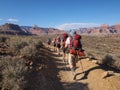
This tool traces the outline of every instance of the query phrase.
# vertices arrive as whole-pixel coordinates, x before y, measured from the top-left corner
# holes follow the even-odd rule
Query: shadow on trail
[[[86,84],[78,82],[74,82],[72,83],[64,83],[65,89],[66,90],[89,90],[88,85],[89,84],[84,83]]]
[[[61,83],[60,82],[60,77],[59,79],[58,74],[59,70],[58,70],[55,62],[54,61],[55,59],[53,54],[45,48],[40,48],[38,54],[33,62],[32,69],[30,69],[28,76],[26,76],[28,82],[27,83],[28,86],[24,89],[27,90],[64,90],[64,89]]]
[[[79,79],[75,79],[78,80],[80,80],[87,79],[90,72],[97,69],[102,69],[102,67],[100,66],[96,66],[94,67],[93,67],[83,72],[79,73],[76,74],[75,78],[81,74],[84,74],[84,76]]]
[[[120,72],[116,70],[115,70],[112,68],[102,65],[98,65],[98,66],[93,67],[83,72],[79,73],[78,72],[75,76],[75,78],[81,74],[84,74],[84,76],[79,79],[76,79],[76,81],[81,80],[87,79],[90,72],[97,69],[101,69],[105,71],[111,71]]]
[[[56,57],[60,57],[58,55],[54,54],[49,50],[48,50],[46,55],[47,57],[50,56],[49,59],[51,59],[51,61],[53,61],[56,65],[57,66],[60,68],[57,68],[57,72],[60,70],[61,72],[61,70],[66,71],[71,71],[69,67],[64,63],[63,63],[61,59],[55,58]],[[88,88],[88,84],[84,83],[86,84],[83,83],[77,82],[68,83],[70,82],[64,82],[63,84],[64,90],[90,90]],[[58,90],[60,89],[56,89],[54,90]],[[48,55],[47,56],[47,54],[48,54]],[[57,74],[58,74],[59,73],[57,73]],[[58,86],[58,88],[59,88],[59,87]],[[62,89],[61,88],[61,90],[62,90]]]
[[[55,52],[58,53],[55,51],[53,51],[47,48],[45,48],[48,52],[52,54],[53,57],[61,57],[63,55],[53,54],[51,53]]]

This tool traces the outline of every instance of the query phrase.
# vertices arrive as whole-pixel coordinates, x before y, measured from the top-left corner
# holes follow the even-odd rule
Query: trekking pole
[[[84,74],[84,72],[83,66],[81,61],[81,59],[80,61],[81,67]]]
[[[65,63],[65,68],[67,71],[67,64],[65,60],[64,65]]]
[[[68,56],[67,54],[64,58],[64,61],[65,67],[67,71],[67,62]],[[66,56],[67,58],[66,60],[65,58]]]
[[[81,61],[80,59],[80,64],[83,72],[84,74],[84,71],[83,66]],[[79,59],[79,54],[77,55],[78,57],[77,58]]]

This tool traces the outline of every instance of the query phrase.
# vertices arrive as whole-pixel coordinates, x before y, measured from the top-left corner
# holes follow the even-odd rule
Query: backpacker
[[[68,34],[67,33],[63,33],[62,36],[62,46],[64,47],[65,46],[65,42],[68,36]]]
[[[80,56],[84,56],[85,54],[84,55],[84,50],[82,51],[71,49],[70,48],[70,52],[69,50],[70,54],[72,54]]]
[[[82,49],[82,45],[80,40],[81,38],[81,36],[77,34],[75,34],[74,37],[71,37],[70,42],[70,53],[76,55],[77,55],[77,54],[81,56],[82,55],[84,55],[83,51],[81,51]]]
[[[56,42],[56,43],[60,43],[61,41],[60,37],[57,37]]]
[[[77,50],[81,49],[82,45],[80,40],[81,38],[81,36],[77,34],[73,37],[71,35],[70,38],[70,48]]]
[[[67,33],[63,33],[62,35],[63,39],[65,39],[69,36],[68,35]]]
[[[51,40],[52,39],[48,38],[47,43],[50,44],[51,44]]]
[[[75,41],[76,40],[80,40],[81,38],[81,36],[77,34],[74,36]]]

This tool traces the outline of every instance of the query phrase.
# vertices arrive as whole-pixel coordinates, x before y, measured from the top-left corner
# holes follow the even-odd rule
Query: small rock
[[[33,62],[31,60],[30,65],[33,65]]]
[[[32,69],[34,67],[30,66],[29,68]]]
[[[105,78],[109,76],[114,75],[114,72],[112,71],[107,71],[103,73],[102,78]]]
[[[91,61],[97,64],[99,62],[97,60],[93,60]]]
[[[108,72],[107,71],[103,73],[102,78],[104,78],[108,76]]]
[[[86,58],[87,61],[90,61],[90,58]]]
[[[115,73],[113,74],[120,77],[120,73]]]

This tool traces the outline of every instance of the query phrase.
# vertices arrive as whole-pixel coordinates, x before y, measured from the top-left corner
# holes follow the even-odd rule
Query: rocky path
[[[98,65],[93,62],[89,61],[87,58],[85,59],[78,60],[77,64],[76,75],[76,80],[73,80],[73,76],[72,72],[68,69],[64,69],[69,66],[67,65],[65,65],[62,61],[62,57],[57,55],[57,53],[53,52],[52,53],[56,55],[55,56],[54,58],[56,58],[55,62],[57,66],[58,70],[59,68],[59,73],[58,77],[59,76],[61,80],[60,81],[63,85],[65,89],[66,90],[120,90],[120,76],[118,76],[112,75],[105,78],[102,77],[105,76],[106,72],[105,73],[106,69],[101,66]],[[86,73],[81,73],[84,71]],[[82,68],[83,66],[83,70]]]

